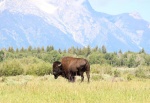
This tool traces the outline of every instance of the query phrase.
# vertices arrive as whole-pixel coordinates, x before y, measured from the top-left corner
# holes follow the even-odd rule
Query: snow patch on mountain
[[[75,6],[80,6],[87,0],[76,0],[71,3]]]
[[[74,45],[85,46],[90,45],[93,47],[96,45],[100,46],[104,45],[111,51],[120,49],[125,50],[137,50],[146,44],[148,49],[150,42],[146,39],[149,38],[150,26],[146,21],[142,19],[140,15],[136,12],[132,13],[125,13],[118,15],[114,15],[114,16],[107,14],[94,11],[91,7],[88,0],[0,0],[0,38],[1,42],[0,46],[7,46],[12,44],[19,47],[24,46],[30,45],[34,46],[49,45],[53,45],[60,48],[62,47],[69,47],[70,45]]]
[[[49,14],[50,14],[54,13],[57,9],[57,6],[55,6],[49,3],[51,1],[49,0],[30,0],[32,4],[36,6],[41,10]]]
[[[5,8],[5,0],[0,0],[0,12],[2,12]]]
[[[138,12],[131,12],[133,13],[129,13],[129,15],[136,19],[142,19],[142,18]]]
[[[115,24],[118,28],[122,28],[124,24],[123,24],[122,20],[119,20],[115,22]]]
[[[149,30],[150,28],[150,23],[148,26]]]
[[[139,45],[142,39],[144,32],[144,30],[136,30],[137,35],[133,37],[135,38],[133,40],[137,43],[135,44]]]

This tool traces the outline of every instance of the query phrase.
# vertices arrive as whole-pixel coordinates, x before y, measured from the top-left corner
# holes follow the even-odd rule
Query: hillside
[[[123,51],[138,51],[143,48],[144,48],[146,52],[150,52],[150,39],[149,41],[150,35],[150,23],[142,19],[138,13],[125,13],[118,15],[111,15],[99,12],[94,11],[91,6],[88,0],[56,0],[55,1],[51,0],[41,0],[43,1],[37,0],[1,0],[0,3],[0,48],[7,48],[11,46],[15,48],[28,47],[28,46],[39,47],[45,46],[52,45],[56,48],[66,49],[72,46],[78,47],[82,47],[90,45],[92,47],[105,45],[108,51],[119,51],[120,49]]]

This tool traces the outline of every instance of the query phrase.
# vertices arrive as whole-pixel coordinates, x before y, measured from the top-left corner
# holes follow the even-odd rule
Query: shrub
[[[45,62],[41,62],[37,64],[36,63],[34,64],[29,65],[27,70],[26,73],[26,74],[31,75],[39,75],[37,76],[47,75],[51,73],[52,69],[52,68],[51,64]]]
[[[50,63],[45,62],[42,60],[35,57],[27,57],[29,58],[25,58],[19,59],[22,64],[23,66],[24,64],[24,74],[31,75],[41,75],[50,74],[51,70],[52,70],[51,65]]]
[[[3,61],[4,57],[4,53],[1,49],[0,54],[0,62]]]
[[[114,72],[114,77],[120,77],[121,76],[121,72],[116,69]]]
[[[36,74],[37,75],[39,76],[46,75],[50,74],[52,69],[50,64],[48,63],[41,63],[39,64],[38,65],[36,72],[35,70]]]
[[[29,58],[13,59],[5,61],[0,64],[0,76],[14,76],[23,74],[36,75],[40,76],[42,75],[46,75],[51,73],[52,67],[50,63],[44,62],[44,61],[34,57],[27,57]]]
[[[36,64],[31,64],[27,66],[25,74],[30,75],[36,75],[36,71],[35,73],[37,66]]]
[[[89,55],[89,60],[90,64],[102,64],[106,63],[106,60],[102,57],[104,57],[104,55],[97,52],[94,52]]]
[[[150,78],[150,67],[148,66],[139,66],[135,72],[135,76],[137,77],[144,78]]]
[[[128,74],[127,77],[128,82],[129,81],[133,80],[134,76],[133,74]]]
[[[142,78],[146,78],[146,75],[144,69],[138,68],[135,72],[135,76],[138,77]]]
[[[104,74],[110,74],[111,76],[112,72],[112,67],[109,65],[102,65],[98,64],[94,64],[92,65],[91,66],[91,73]]]
[[[93,75],[92,75],[91,79],[95,81],[102,80],[103,79],[102,75],[98,74],[97,75],[95,74]]]
[[[9,60],[2,63],[0,67],[0,76],[14,76],[23,74],[24,70],[23,72],[23,67],[22,67],[20,62],[18,60],[14,59],[15,60]]]

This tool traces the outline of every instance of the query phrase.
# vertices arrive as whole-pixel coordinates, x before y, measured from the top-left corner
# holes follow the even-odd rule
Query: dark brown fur
[[[84,75],[83,74],[85,71],[88,79],[88,83],[89,82],[90,76],[90,67],[89,62],[85,59],[81,58],[65,57],[63,58],[62,58],[61,62],[56,61],[56,62],[53,63],[53,73],[55,77],[58,77],[60,75],[68,79],[69,81],[74,82],[75,80],[75,76],[81,76],[81,81],[85,80],[84,79]]]

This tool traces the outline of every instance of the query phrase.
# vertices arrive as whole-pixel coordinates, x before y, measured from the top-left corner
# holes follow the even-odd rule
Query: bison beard
[[[65,78],[68,79],[69,82],[74,82],[75,80],[75,76],[81,76],[81,83],[84,79],[84,75],[83,74],[85,71],[88,79],[88,83],[89,82],[90,76],[90,67],[89,62],[85,59],[81,58],[65,57],[63,58],[62,58],[61,62],[57,61],[56,60],[53,64],[53,74],[55,79],[57,79],[60,75]]]

